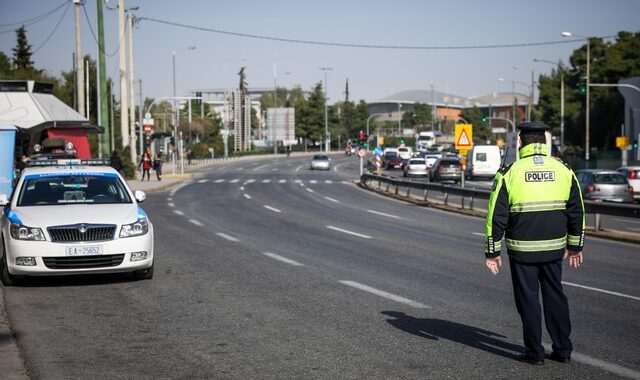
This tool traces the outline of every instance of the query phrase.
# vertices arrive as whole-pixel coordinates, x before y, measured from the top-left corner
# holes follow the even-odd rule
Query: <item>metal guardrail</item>
[[[438,191],[445,195],[445,205],[448,205],[448,195],[456,195],[461,197],[461,207],[465,209],[465,200],[467,197],[470,201],[469,208],[473,210],[473,205],[474,199],[489,199],[490,194],[489,190],[462,188],[457,186],[447,185],[440,183],[430,183],[418,182],[380,175],[368,174],[361,175],[361,183],[368,185],[377,182],[379,188],[381,188],[383,183],[386,184],[386,191],[389,192],[391,186],[395,187],[394,193],[398,195],[401,188],[406,188],[406,195],[410,197],[411,189],[422,190],[425,201],[430,191]],[[634,218],[640,218],[640,206],[638,205],[609,202],[589,201],[584,201],[586,213],[595,214],[596,220],[595,227],[600,231],[600,215],[602,214]]]

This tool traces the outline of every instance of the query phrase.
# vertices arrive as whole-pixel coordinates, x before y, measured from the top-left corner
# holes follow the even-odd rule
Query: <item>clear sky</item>
[[[248,87],[273,87],[275,60],[278,86],[300,85],[305,91],[324,78],[320,67],[334,68],[327,74],[330,103],[344,98],[345,79],[349,79],[350,99],[373,101],[403,90],[429,89],[432,83],[436,90],[463,96],[472,96],[511,90],[511,81],[530,82],[531,73],[550,72],[552,65],[533,62],[533,58],[567,61],[572,51],[582,45],[580,41],[545,46],[460,50],[372,49],[309,45],[247,38],[186,29],[144,20],[134,30],[135,78],[142,79],[144,97],[172,96],[172,51],[176,53],[176,78],[178,95],[185,95],[194,88],[224,88],[237,85],[239,67],[246,66]],[[621,30],[640,32],[640,0],[539,0],[535,1],[477,0],[405,0],[383,1],[359,0],[248,0],[244,1],[182,0],[126,0],[126,7],[140,6],[135,15],[225,31],[290,39],[370,45],[427,46],[435,47],[515,44],[570,40],[559,35],[563,31],[592,36],[616,35]],[[58,76],[62,70],[70,70],[75,47],[74,8],[64,6],[50,16],[27,27],[27,37],[35,52],[33,56],[36,66]],[[64,0],[0,0],[0,49],[11,57],[16,42],[13,23],[39,16],[62,4]],[[104,8],[106,44],[108,75],[115,79],[118,72],[117,12]],[[95,57],[97,48],[84,14],[82,14],[82,40],[84,52]],[[96,29],[96,0],[84,0],[92,27]],[[517,91],[526,92],[527,88],[518,84]],[[110,0],[106,5],[115,6],[118,0]],[[509,83],[497,81],[504,77]],[[51,34],[59,20],[59,27]]]

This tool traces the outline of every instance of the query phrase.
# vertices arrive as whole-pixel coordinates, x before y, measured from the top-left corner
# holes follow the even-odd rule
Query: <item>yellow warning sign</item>
[[[471,124],[455,124],[455,148],[459,150],[463,149],[465,150],[470,149],[473,145],[473,136],[472,134],[473,128]]]

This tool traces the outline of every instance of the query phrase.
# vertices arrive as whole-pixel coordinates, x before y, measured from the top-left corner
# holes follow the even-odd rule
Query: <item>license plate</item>
[[[103,255],[103,247],[99,245],[96,246],[82,246],[66,247],[66,252],[67,256],[77,256],[98,255]]]

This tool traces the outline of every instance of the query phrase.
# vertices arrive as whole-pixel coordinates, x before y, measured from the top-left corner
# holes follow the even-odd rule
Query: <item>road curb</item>
[[[4,304],[4,286],[0,290],[0,375],[2,379],[13,380],[22,380],[29,379],[28,372],[16,342],[15,337],[10,327],[7,313]]]
[[[426,201],[389,192],[369,186],[359,181],[355,181],[357,186],[363,189],[388,197],[425,207],[429,207],[445,211],[453,212],[470,216],[481,218],[486,218],[486,212],[477,210],[465,209],[457,207]],[[627,242],[627,243],[640,244],[640,235],[614,230],[596,230],[588,226],[585,231],[585,235],[606,239]]]

